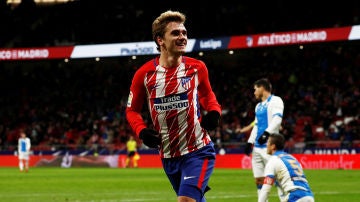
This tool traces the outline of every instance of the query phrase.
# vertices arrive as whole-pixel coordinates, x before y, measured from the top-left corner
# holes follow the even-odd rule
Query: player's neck
[[[265,101],[270,97],[271,93],[267,92],[264,92],[264,93],[262,97],[262,101],[264,102]]]
[[[175,67],[179,66],[182,60],[182,56],[180,55],[174,56],[176,55],[162,54],[161,54],[159,59],[159,63],[162,67],[166,68]]]

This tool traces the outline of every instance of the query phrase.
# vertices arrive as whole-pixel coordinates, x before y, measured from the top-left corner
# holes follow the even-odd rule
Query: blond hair
[[[166,27],[168,23],[173,22],[179,22],[185,25],[186,17],[182,12],[169,10],[164,12],[153,21],[152,26],[152,36],[157,46],[157,49],[160,51],[159,45],[156,40],[157,37],[163,37],[166,31]]]

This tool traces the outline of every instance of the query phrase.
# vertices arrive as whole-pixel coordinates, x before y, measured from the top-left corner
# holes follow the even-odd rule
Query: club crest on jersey
[[[188,90],[190,87],[190,83],[191,77],[185,77],[180,79],[182,80],[179,82],[181,82],[181,86],[186,90]]]

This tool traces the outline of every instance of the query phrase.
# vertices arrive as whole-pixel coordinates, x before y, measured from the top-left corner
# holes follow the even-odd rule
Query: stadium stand
[[[358,41],[308,45],[302,50],[296,46],[242,50],[230,55],[223,51],[206,53],[201,59],[206,60],[214,89],[224,109],[221,127],[211,133],[218,147],[234,148],[243,146],[249,134],[237,134],[236,128],[249,124],[254,118],[253,110],[255,105],[253,94],[252,82],[263,76],[270,77],[276,93],[285,99],[285,114],[282,131],[286,136],[288,142],[287,146],[295,148],[295,152],[301,152],[303,147],[360,147],[360,100],[360,53]],[[14,62],[5,60],[0,63],[0,87],[2,94],[0,101],[0,113],[0,150],[14,150],[17,143],[18,130],[23,127],[32,140],[34,150],[85,149],[101,153],[125,150],[125,143],[132,132],[125,121],[124,112],[131,76],[140,65],[151,56],[140,56],[136,61],[126,57],[120,58],[104,58],[98,62],[88,59],[82,59],[66,62],[59,60]],[[120,5],[111,0],[106,4],[100,4],[96,1],[76,1],[58,5],[36,5],[27,0],[14,9],[1,0],[0,13],[3,18],[1,26],[8,30],[0,40],[0,47],[18,47],[51,46],[82,44],[92,44],[151,40],[151,33],[143,32],[158,13],[152,9],[148,9],[138,1],[129,1]],[[357,24],[360,16],[354,5],[353,12],[344,12],[341,6],[337,8],[339,13],[326,21],[321,21],[309,11],[306,18],[295,23],[286,16],[290,11],[275,17],[270,11],[260,7],[258,11],[264,21],[267,16],[272,23],[259,22],[250,16],[252,3],[233,5],[226,2],[218,12],[214,11],[218,5],[208,5],[202,9],[178,7],[190,15],[189,29],[192,36],[203,37],[291,30]],[[214,27],[209,30],[207,23],[202,23],[205,17]],[[240,19],[238,26],[234,26],[234,18]],[[169,8],[167,4],[162,4],[159,9]],[[276,9],[282,9],[287,5],[279,4]],[[190,56],[199,57],[195,52]],[[295,14],[299,14],[303,4]],[[79,10],[85,13],[79,15]]]

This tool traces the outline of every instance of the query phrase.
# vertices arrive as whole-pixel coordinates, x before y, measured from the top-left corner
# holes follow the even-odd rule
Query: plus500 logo
[[[123,55],[145,55],[154,54],[155,50],[154,52],[154,47],[140,47],[136,48],[121,48],[120,50],[120,54]]]

